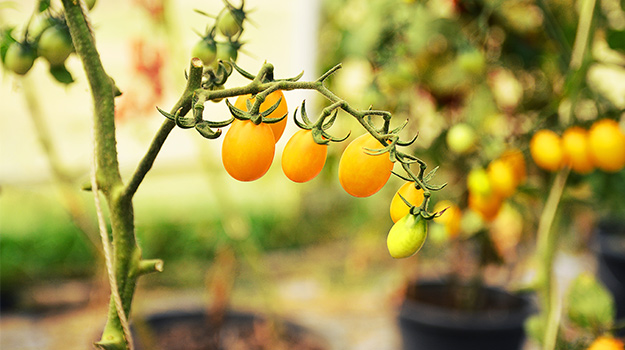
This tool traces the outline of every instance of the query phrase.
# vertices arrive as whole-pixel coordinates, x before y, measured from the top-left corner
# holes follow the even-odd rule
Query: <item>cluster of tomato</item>
[[[468,200],[468,205],[470,209],[477,213],[486,221],[491,221],[496,218],[504,201],[515,193],[518,186],[524,182],[526,178],[526,168],[525,159],[521,151],[515,148],[511,148],[495,159],[490,162],[486,168],[477,167],[472,169],[469,173],[467,178]]]
[[[16,40],[12,35],[16,31],[11,28],[3,28],[3,32],[0,45],[1,58],[5,69],[19,75],[26,75],[33,66],[38,57],[45,59],[49,64],[51,74],[61,82],[68,83],[72,81],[71,77],[65,68],[65,62],[74,49],[69,30],[62,15],[55,15],[50,8],[46,8],[35,14],[24,30],[21,40]],[[91,10],[95,4],[95,0],[85,2],[87,9]]]
[[[565,130],[561,137],[552,130],[544,129],[537,131],[533,136],[530,142],[530,151],[535,164],[547,171],[556,171],[564,167],[568,167],[579,174],[588,174],[597,169],[607,172],[617,172],[625,167],[625,135],[615,120],[609,119],[601,119],[594,122],[588,130],[580,126],[572,126]]]
[[[236,8],[226,1],[226,6],[218,15],[215,25],[209,29],[195,45],[192,49],[192,56],[201,59],[204,65],[217,69],[219,60],[226,62],[236,61],[238,56],[238,52],[242,45],[239,39],[243,31],[243,25],[246,18],[246,13],[243,8],[243,3],[240,8]],[[217,31],[226,38],[225,42],[216,40]]]
[[[250,120],[235,119],[229,128],[224,138],[222,148],[222,161],[225,169],[232,177],[240,181],[253,181],[263,176],[271,166],[275,152],[275,144],[281,137],[287,124],[287,105],[282,90],[276,90],[266,96],[260,107],[260,113],[267,112],[274,104],[278,106],[265,118],[270,119],[282,119],[274,123],[261,122],[257,124]],[[366,133],[352,141],[344,151],[339,162],[339,180],[345,191],[356,197],[367,197],[379,191],[387,183],[394,165],[387,154],[375,155],[367,151],[381,148],[382,144],[370,134]],[[312,130],[302,129],[291,136],[282,153],[281,165],[284,173],[290,180],[299,183],[310,181],[318,175],[324,167],[327,156],[327,143],[319,143],[315,141]],[[246,112],[253,103],[256,97],[248,95],[238,96],[234,107]]]

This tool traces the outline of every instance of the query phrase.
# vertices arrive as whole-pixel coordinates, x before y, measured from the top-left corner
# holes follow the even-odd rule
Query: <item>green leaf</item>
[[[65,67],[66,66],[60,65],[62,66],[51,66],[49,71],[52,76],[59,82],[63,84],[69,84],[73,82],[74,82],[74,80],[71,74]]]
[[[612,295],[591,274],[583,273],[576,278],[571,284],[568,295],[568,316],[571,321],[579,327],[593,331],[607,330],[612,326],[615,316],[615,304]]]
[[[46,10],[50,7],[50,0],[39,0],[38,3],[38,10],[40,13]]]

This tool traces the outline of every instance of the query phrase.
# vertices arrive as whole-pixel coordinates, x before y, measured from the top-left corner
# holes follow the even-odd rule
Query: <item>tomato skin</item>
[[[395,223],[403,217],[409,213],[410,208],[404,202],[401,198],[400,195],[402,196],[410,203],[414,206],[420,206],[424,199],[423,193],[423,189],[417,189],[414,182],[407,181],[397,191],[392,199],[390,206],[390,215],[393,222]]]
[[[280,100],[280,98],[282,99],[278,107],[266,118],[279,118],[288,113],[288,109],[285,97],[281,90],[276,90],[266,96],[265,101],[261,104],[260,109],[261,113],[267,110]],[[269,124],[268,124],[273,132],[276,144],[279,141],[286,127],[288,116],[278,122]],[[249,100],[252,105],[256,99],[250,95],[241,95],[236,99],[234,106],[239,109],[247,112],[247,100]]]
[[[503,161],[512,169],[517,186],[525,182],[527,175],[525,159],[523,153],[519,149],[515,148],[510,148],[505,151],[499,158]]]
[[[269,169],[273,160],[275,149],[275,145],[272,132],[268,125],[264,124],[255,125],[254,123],[248,120],[235,120],[230,126],[224,138],[222,148],[222,161],[225,169],[232,177],[240,181],[253,181],[263,176]]]
[[[495,159],[489,163],[487,170],[488,178],[492,189],[494,193],[504,198],[513,195],[516,190],[517,182],[513,168],[507,163],[501,159]]]
[[[419,214],[415,215],[407,214],[395,223],[390,230],[387,239],[387,247],[390,254],[394,259],[406,258],[416,254],[422,247],[427,237],[428,229],[428,222]]]
[[[387,153],[379,155],[371,155],[366,152],[365,148],[374,150],[382,148],[381,143],[368,133],[357,138],[348,145],[340,158],[338,171],[340,183],[346,192],[355,197],[368,197],[379,191],[386,183],[390,177],[393,166],[393,162],[391,162]]]
[[[562,142],[565,158],[565,163],[574,171],[580,174],[587,174],[593,171],[595,168],[589,148],[589,143],[588,134],[586,130],[578,126],[567,128],[562,136]]]
[[[215,59],[212,64],[213,68],[217,68],[219,59],[225,62],[236,61],[238,57],[238,46],[235,46],[235,44],[228,42],[216,42],[216,55]]]
[[[6,68],[15,73],[19,75],[25,75],[32,67],[36,58],[35,50],[31,46],[24,45],[18,42],[13,42],[8,48],[6,52],[5,59],[4,63]]]
[[[530,142],[530,152],[535,163],[540,167],[548,171],[557,171],[563,166],[564,156],[560,137],[553,131],[547,129],[543,129],[536,132],[533,136]]]
[[[319,174],[325,165],[328,145],[317,144],[313,139],[311,130],[299,130],[291,137],[285,146],[282,155],[281,163],[284,174],[291,180],[298,183],[306,182],[311,180]]]
[[[606,172],[616,172],[622,169],[625,165],[625,134],[621,131],[617,122],[610,119],[602,119],[594,123],[591,127],[588,136],[590,153],[593,161],[598,168]]]
[[[63,65],[65,61],[74,50],[69,32],[65,29],[59,26],[51,26],[42,33],[38,43],[39,55],[45,58],[49,62],[51,66],[58,66]]]
[[[486,221],[490,221],[494,220],[497,216],[500,210],[503,203],[502,198],[495,194],[486,195],[474,193],[469,193],[468,204],[469,208],[477,213]]]
[[[232,11],[228,10],[222,14],[218,20],[217,26],[221,33],[225,36],[229,38],[233,37],[242,31],[242,20],[238,19]]]
[[[210,41],[202,39],[196,43],[192,49],[192,57],[197,57],[202,61],[205,66],[211,65],[215,61],[216,55],[216,45],[214,41]]]

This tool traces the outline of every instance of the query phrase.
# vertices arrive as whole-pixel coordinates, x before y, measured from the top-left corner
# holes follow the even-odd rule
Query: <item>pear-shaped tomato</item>
[[[368,197],[379,191],[387,182],[390,177],[393,167],[393,163],[390,159],[388,153],[384,153],[379,155],[371,155],[367,149],[374,150],[382,148],[382,144],[371,135],[367,133],[353,140],[344,151],[339,162],[339,181],[346,192],[356,197]]]
[[[240,181],[252,181],[260,178],[267,172],[272,163],[275,151],[275,144],[271,128],[266,124],[261,123],[257,125],[248,120],[235,120],[230,126],[224,138],[222,148],[222,161],[225,169],[232,177]]]

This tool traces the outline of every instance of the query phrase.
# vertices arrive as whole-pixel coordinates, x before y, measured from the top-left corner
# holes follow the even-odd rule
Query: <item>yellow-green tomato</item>
[[[416,215],[408,214],[393,225],[387,237],[387,245],[389,252],[392,257],[397,259],[410,257],[419,251],[423,245],[426,239],[428,229],[427,222],[420,213]]]

